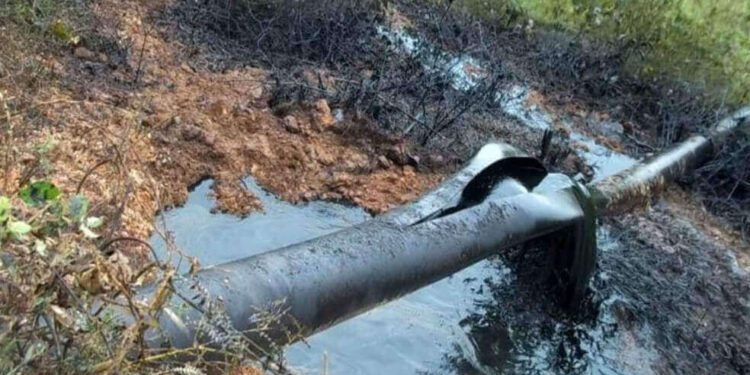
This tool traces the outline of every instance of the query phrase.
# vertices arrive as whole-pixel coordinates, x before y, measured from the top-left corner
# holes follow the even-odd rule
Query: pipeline
[[[550,177],[541,162],[506,144],[488,144],[459,172],[414,202],[361,224],[324,236],[251,257],[206,268],[173,282],[176,293],[158,317],[158,328],[147,332],[150,346],[185,348],[195,344],[222,345],[204,331],[204,317],[207,307],[220,304],[231,326],[261,348],[279,347],[313,334],[450,275],[500,251],[543,236],[559,236],[563,245],[549,251],[556,279],[562,280],[566,299],[574,305],[581,299],[595,266],[596,252],[595,228],[597,215],[611,215],[633,206],[627,201],[645,199],[659,190],[666,181],[682,174],[708,158],[739,131],[748,128],[749,107],[718,124],[706,137],[693,137],[664,153],[587,187],[569,178],[561,189],[544,183]],[[268,309],[281,310],[284,315],[262,330],[258,329],[257,314]],[[140,290],[139,298],[147,299],[157,287],[151,286]]]
[[[695,135],[664,152],[613,175],[596,182],[590,187],[598,215],[613,215],[630,210],[634,206],[643,204],[651,197],[656,195],[663,189],[667,182],[685,174],[711,157],[739,131],[748,127],[747,123],[750,119],[750,107],[746,107],[725,118],[710,130],[707,136]]]

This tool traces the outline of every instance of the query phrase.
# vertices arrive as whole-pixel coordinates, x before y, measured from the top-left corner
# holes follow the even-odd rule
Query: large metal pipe
[[[747,128],[747,123],[750,117],[750,107],[745,107],[724,119],[710,129],[707,135],[695,135],[663,152],[620,172],[598,181],[590,186],[598,215],[612,215],[626,211],[634,206],[643,204],[663,189],[667,182],[685,174],[714,155],[737,132]]]
[[[546,174],[539,161],[524,156],[511,147],[498,144],[487,146],[459,173],[414,203],[378,218],[338,232],[266,253],[204,269],[174,283],[179,295],[190,301],[188,305],[175,296],[159,317],[159,329],[152,332],[151,344],[187,347],[197,343],[221,345],[212,334],[206,334],[203,318],[209,306],[221,305],[233,329],[242,332],[260,348],[286,344],[314,333],[450,275],[499,251],[535,238],[561,231],[572,239],[568,248],[551,249],[570,277],[571,298],[580,297],[592,272],[595,258],[595,212],[609,213],[622,200],[633,197],[631,190],[653,185],[683,172],[727,140],[750,110],[743,115],[732,117],[731,126],[718,127],[708,138],[693,138],[665,154],[594,185],[596,199],[591,200],[587,188],[574,182],[558,191],[530,192]],[[283,316],[262,330],[258,329],[257,313],[265,310],[284,311]],[[141,294],[147,297],[153,290],[147,287]]]

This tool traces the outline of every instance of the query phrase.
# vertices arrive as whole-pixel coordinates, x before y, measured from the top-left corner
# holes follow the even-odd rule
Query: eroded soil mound
[[[438,182],[443,173],[424,166],[426,160],[442,160],[443,156],[414,149],[412,145],[386,133],[373,133],[364,122],[342,112],[335,119],[326,100],[274,110],[268,106],[271,97],[266,70],[239,68],[222,72],[195,71],[187,62],[175,57],[181,49],[179,43],[165,41],[141,16],[160,4],[132,2],[100,2],[92,8],[101,21],[101,34],[118,36],[115,44],[132,43],[134,53],[118,58],[110,57],[107,50],[92,50],[84,44],[72,48],[69,54],[44,56],[43,64],[61,82],[35,98],[32,105],[51,126],[41,126],[25,136],[24,142],[42,142],[51,135],[57,143],[50,157],[51,180],[67,192],[76,192],[82,180],[81,191],[97,199],[101,212],[111,217],[122,206],[122,231],[142,239],[149,234],[157,210],[185,202],[189,186],[208,176],[215,178],[217,209],[242,215],[261,208],[253,195],[242,185],[241,178],[251,173],[263,187],[293,202],[320,198],[352,202],[377,213],[406,202]],[[10,183],[17,184],[24,178],[22,168],[12,168]],[[124,183],[125,189],[112,189]],[[127,203],[119,205],[125,195]]]

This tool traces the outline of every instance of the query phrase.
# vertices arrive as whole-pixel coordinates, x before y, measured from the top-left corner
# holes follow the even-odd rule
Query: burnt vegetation
[[[644,45],[630,41],[617,44],[603,43],[550,28],[530,28],[526,16],[519,8],[508,5],[500,23],[480,20],[449,2],[397,2],[393,5],[375,1],[318,0],[310,1],[243,1],[205,0],[197,2],[182,0],[152,16],[156,22],[178,32],[174,34],[185,44],[185,57],[194,67],[216,71],[249,64],[273,70],[274,93],[271,104],[281,112],[288,106],[323,98],[360,120],[416,140],[423,146],[447,150],[464,158],[490,137],[507,136],[495,119],[505,117],[494,102],[497,94],[514,82],[527,82],[558,106],[581,105],[588,111],[604,111],[625,125],[625,149],[637,156],[655,152],[694,133],[702,132],[733,108],[721,98],[709,97],[692,85],[670,79],[633,76],[624,67],[630,57],[643,52]],[[683,181],[714,214],[723,217],[747,239],[750,228],[747,218],[750,207],[750,182],[747,169],[749,140],[745,137],[720,152],[719,158],[700,169],[699,178]],[[483,62],[478,85],[458,89],[446,50],[453,56],[470,56]],[[565,134],[557,135],[551,165],[573,174],[583,170],[557,164],[570,153]],[[402,37],[412,33],[423,34],[425,46],[412,46],[412,53],[404,52]],[[530,134],[526,149],[537,147],[542,135]],[[405,30],[403,34],[388,34],[389,30]]]
[[[386,9],[379,9],[377,2],[366,1],[358,2],[339,0],[334,1],[229,2],[208,0],[201,3],[181,2],[158,16],[161,22],[190,29],[180,34],[190,51],[199,51],[203,67],[210,69],[223,69],[241,64],[251,63],[272,69],[275,89],[271,104],[282,111],[285,106],[323,97],[337,107],[343,107],[356,116],[370,118],[383,128],[412,137],[425,145],[469,115],[482,113],[492,103],[505,76],[500,67],[495,71],[486,72],[486,77],[478,86],[465,90],[452,89],[453,75],[444,68],[447,57],[437,49],[421,48],[418,54],[404,53],[399,45],[398,35],[388,35],[375,25],[387,25],[394,20],[387,19]],[[483,47],[471,43],[467,49]]]

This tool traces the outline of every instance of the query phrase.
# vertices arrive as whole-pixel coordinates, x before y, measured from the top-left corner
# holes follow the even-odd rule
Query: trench
[[[681,371],[692,367],[691,358],[698,350],[712,351],[717,339],[704,332],[683,333],[694,328],[690,317],[704,311],[703,317],[714,324],[719,335],[735,324],[721,325],[726,316],[719,313],[705,314],[716,303],[727,309],[741,328],[747,319],[733,315],[750,309],[744,296],[748,292],[747,271],[734,260],[731,250],[717,248],[692,226],[669,215],[669,208],[662,204],[648,214],[649,223],[658,222],[665,233],[662,237],[677,236],[688,243],[681,254],[654,252],[671,246],[669,242],[647,246],[630,225],[638,221],[602,221],[597,233],[600,260],[590,286],[588,306],[577,315],[562,311],[552,296],[539,289],[533,278],[539,267],[506,257],[493,257],[392,302],[319,333],[284,350],[291,371],[307,374],[462,374],[533,373],[548,374],[643,374]],[[265,211],[244,218],[211,212],[210,179],[195,186],[185,205],[160,214],[181,249],[200,260],[203,267],[254,255],[346,228],[371,218],[363,209],[344,204],[316,201],[297,205],[282,201],[247,178],[244,182],[260,199]],[[570,139],[588,146],[574,150],[594,171],[593,180],[613,174],[635,163],[635,158],[613,151],[577,129],[565,117],[561,124],[570,130]],[[551,115],[539,107],[525,104],[529,89],[520,83],[507,89],[497,99],[498,106],[522,125],[540,130],[552,127]],[[454,90],[464,90],[476,84],[476,77],[463,75],[462,63],[480,64],[468,57],[447,56],[439,64],[455,75]],[[429,48],[410,36],[381,30],[384,36],[399,42],[404,49]],[[728,295],[718,301],[704,295],[692,296],[701,284],[720,286]],[[742,369],[744,358],[719,363],[718,369]],[[160,257],[169,255],[163,242],[156,235],[151,239]],[[596,129],[618,128],[616,123],[593,124]],[[687,343],[695,347],[673,354],[674,348]],[[540,253],[551,249],[542,242],[533,245]],[[646,231],[640,235],[652,238],[662,233]],[[708,352],[701,363],[716,361]],[[541,186],[556,187],[552,179]],[[719,280],[705,275],[713,272]]]

